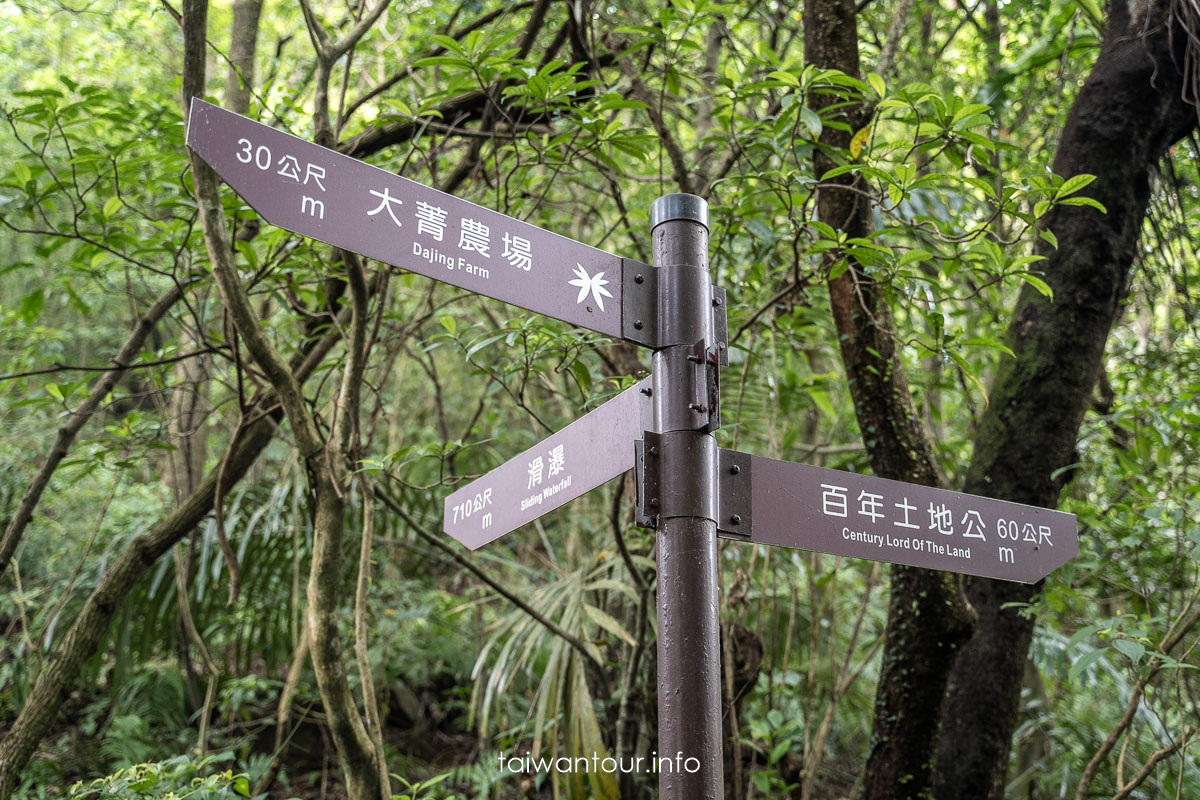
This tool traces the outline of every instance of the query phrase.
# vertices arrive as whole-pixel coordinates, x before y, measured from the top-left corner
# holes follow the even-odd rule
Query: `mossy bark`
[[[1197,110],[1181,100],[1184,31],[1172,30],[1169,3],[1142,4],[1135,20],[1124,3],[1112,3],[1109,30],[1095,66],[1073,105],[1062,134],[1053,169],[1061,177],[1092,173],[1097,179],[1082,192],[1105,205],[1107,214],[1088,207],[1061,206],[1049,213],[1046,224],[1058,240],[1058,250],[1042,244],[1044,278],[1054,291],[1052,300],[1027,287],[1020,297],[1007,336],[1016,358],[1004,362],[996,378],[976,440],[964,491],[1040,506],[1055,507],[1068,474],[1057,471],[1075,462],[1078,430],[1100,374],[1107,336],[1122,310],[1150,192],[1149,175],[1170,146],[1195,128]],[[1024,664],[1035,624],[1005,604],[1029,602],[1041,587],[970,577],[964,582],[967,596],[980,615],[977,629],[952,672],[937,765],[936,798],[1003,798],[1013,730],[1017,722]]]

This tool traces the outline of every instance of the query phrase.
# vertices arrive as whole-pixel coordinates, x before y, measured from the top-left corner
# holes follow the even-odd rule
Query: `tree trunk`
[[[970,635],[973,617],[962,596],[956,575],[897,565],[892,567],[892,584],[882,672],[877,691],[872,742],[863,782],[866,798],[927,798],[932,785],[932,766],[937,747],[941,703],[958,645]],[[876,476],[933,486],[939,484],[930,445],[914,408],[894,337],[890,309],[880,287],[852,260],[850,268],[829,284],[832,312],[839,335],[842,358],[859,426]],[[821,68],[835,68],[858,78],[859,66],[855,3],[851,0],[818,0],[805,6],[805,61]],[[870,207],[863,193],[824,187],[817,198],[818,218],[853,237],[867,236],[871,230]],[[871,110],[863,103],[843,110],[847,131],[825,126],[821,142],[845,150],[853,133],[868,122]],[[836,165],[825,152],[818,149],[814,164],[818,177]],[[836,96],[812,93],[807,101],[819,110],[840,101]],[[855,179],[843,175],[842,181],[848,185]]]
[[[366,353],[369,290],[361,263],[355,258],[344,259],[353,296],[346,364],[328,439],[323,436],[301,388],[295,369],[277,351],[261,324],[235,264],[216,173],[193,152],[190,157],[200,224],[215,281],[228,312],[249,353],[279,396],[307,476],[313,522],[313,556],[308,587],[306,617],[313,664],[329,729],[342,766],[344,784],[350,800],[380,800],[390,796],[383,753],[377,748],[350,691],[338,622],[342,612],[342,552],[346,495],[350,487],[348,467],[357,432],[360,393]],[[203,95],[208,0],[185,0],[183,20],[184,46],[183,101],[186,107],[192,97]],[[344,53],[353,43],[350,36],[335,46],[318,48],[318,81],[326,80],[337,49]],[[329,138],[324,88],[318,84],[317,139]],[[354,27],[360,37],[373,17],[367,15]]]
[[[1063,206],[1052,210],[1045,223],[1058,239],[1058,250],[1041,245],[1046,280],[1054,290],[1053,301],[1026,287],[1020,297],[1007,335],[1016,358],[1005,361],[997,375],[977,437],[964,491],[1053,508],[1069,475],[1054,477],[1056,471],[1074,462],[1077,433],[1101,369],[1107,335],[1121,313],[1149,196],[1149,175],[1169,147],[1196,127],[1196,110],[1181,99],[1181,75],[1186,34],[1172,22],[1169,3],[1140,4],[1132,20],[1125,3],[1112,3],[1109,30],[1097,61],[1067,117],[1053,169],[1064,178],[1087,172],[1098,177],[1084,192],[1105,204],[1107,215],[1088,207]],[[1041,587],[970,577],[965,584],[968,597],[980,615],[978,628],[954,667],[943,718],[944,733],[938,755],[937,799],[1003,798],[1013,730],[1017,721],[1023,668],[1035,623],[1004,604],[1029,602]]]
[[[233,18],[229,56],[229,69],[227,74],[225,95],[227,108],[235,113],[248,114],[251,94],[254,86],[256,52],[260,17],[263,0],[235,0],[233,7]]]

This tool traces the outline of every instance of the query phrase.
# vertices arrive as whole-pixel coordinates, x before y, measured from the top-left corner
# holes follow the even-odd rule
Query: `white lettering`
[[[398,205],[402,205],[402,201],[396,198],[391,197],[389,190],[386,186],[382,193],[374,190],[370,190],[370,194],[382,199],[380,203],[375,209],[367,212],[369,216],[374,216],[386,208],[389,215],[397,227],[402,227],[402,225],[392,209],[392,204]]]
[[[543,478],[543,473],[544,463],[542,458],[539,456],[529,462],[528,469],[529,479],[527,489],[532,488],[542,482]]]
[[[322,180],[326,175],[325,169],[320,166],[308,163],[304,180],[304,185],[308,185],[310,177],[322,191],[326,191],[326,187],[323,185]]]
[[[898,520],[893,523],[894,526],[914,529],[919,529],[919,525],[910,523],[909,518],[909,512],[917,509],[916,506],[909,504],[907,497],[905,497],[902,504],[894,504],[895,507],[903,510],[903,516],[904,518],[902,522]]]
[[[966,538],[978,538],[983,541],[987,541],[984,534],[984,523],[978,511],[972,509],[967,511],[962,520],[962,523],[969,525],[962,535]],[[978,530],[974,532],[976,528],[978,525]]]
[[[447,213],[444,209],[421,201],[416,201],[416,215],[418,222],[418,234],[429,234],[438,242],[443,242]]]
[[[283,155],[277,163],[278,169],[277,174],[291,179],[297,182],[300,181],[298,161],[292,155]]]
[[[489,227],[473,219],[463,218],[461,222],[460,236],[458,245],[462,250],[478,252],[485,257],[489,257],[490,243],[489,239],[490,231]]]
[[[306,195],[302,197],[302,213],[303,213],[323,219],[324,211],[324,203]]]
[[[885,516],[879,510],[881,506],[882,495],[868,493],[864,491],[860,491],[858,498],[860,505],[859,515],[869,517],[873,523]]]
[[[508,260],[511,266],[526,271],[531,270],[531,243],[528,239],[512,235],[506,232],[503,237],[504,249],[502,256]]]
[[[935,505],[931,500],[928,510],[930,517],[930,523],[927,529],[934,530],[943,535],[952,535],[953,531],[951,510],[944,504]]]
[[[821,487],[826,490],[822,493],[823,509],[823,513],[827,516],[847,517],[847,489],[843,487],[821,483]]]
[[[564,445],[560,444],[550,450],[548,468],[548,474],[552,477],[565,470]]]

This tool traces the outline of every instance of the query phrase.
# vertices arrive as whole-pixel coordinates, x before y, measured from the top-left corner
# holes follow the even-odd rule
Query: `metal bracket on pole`
[[[721,448],[718,452],[717,499],[717,523],[718,537],[749,542],[752,532],[751,455]]]
[[[691,344],[681,332],[663,329],[661,323],[667,316],[660,313],[661,304],[660,285],[679,285],[673,274],[660,279],[662,273],[689,269],[683,266],[651,267],[631,259],[622,259],[623,289],[622,325],[624,338],[656,350],[675,345]],[[728,331],[725,289],[713,286],[712,291],[712,318],[718,361],[721,366],[728,366]]]
[[[636,490],[635,521],[639,527],[657,530],[659,526],[659,513],[661,506],[661,434],[645,431],[642,440],[635,441],[635,486]]]
[[[713,310],[714,332],[719,366],[729,366],[729,358],[727,310],[726,305],[727,301],[726,290],[721,287],[714,286],[712,301]]]
[[[702,342],[698,342],[694,354],[702,358],[705,370],[704,401],[709,419],[703,430],[707,432],[713,432],[720,428],[721,422],[720,381],[720,350],[718,345],[707,349]]]
[[[646,430],[642,440],[635,442],[635,480],[636,494],[635,517],[636,524],[643,528],[658,529],[663,516],[674,516],[683,511],[715,519],[719,537],[743,541],[750,540],[753,530],[751,479],[751,455],[736,451],[719,448],[715,475],[692,475],[689,479],[704,487],[715,485],[715,508],[683,509],[670,497],[672,493],[662,473],[663,450],[672,446],[665,435]]]

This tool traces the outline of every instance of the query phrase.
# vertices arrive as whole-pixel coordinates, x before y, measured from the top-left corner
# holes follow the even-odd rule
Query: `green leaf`
[[[827,394],[822,390],[815,388],[809,388],[808,393],[819,410],[830,420],[836,419],[838,415],[834,407]]]
[[[785,71],[777,70],[768,74],[767,77],[798,88],[800,85],[799,79],[794,75]]]
[[[1098,624],[1093,624],[1080,629],[1068,640],[1065,648],[1069,653],[1076,646],[1095,634],[1102,626]]]
[[[903,267],[910,264],[927,260],[932,258],[932,253],[926,250],[920,249],[915,249],[908,252],[901,256],[897,263],[897,267]]]
[[[1079,174],[1068,179],[1056,190],[1055,199],[1063,198],[1073,194],[1091,183],[1095,180],[1095,176],[1090,174]]]
[[[1145,646],[1139,642],[1131,639],[1117,639],[1113,641],[1113,647],[1125,655],[1135,664],[1139,664],[1145,654],[1146,650]]]
[[[1011,349],[1003,344],[993,339],[989,338],[980,337],[958,341],[958,345],[970,347],[981,347],[999,350],[1010,356],[1016,357]]]
[[[102,211],[104,217],[111,218],[115,216],[122,206],[122,199],[118,196],[112,196],[104,205]]]
[[[1045,281],[1040,278],[1029,273],[1024,273],[1021,277],[1027,283],[1032,286],[1045,296],[1053,300],[1053,290]]]
[[[1105,654],[1107,648],[1102,647],[1094,649],[1075,661],[1072,665],[1069,671],[1069,680],[1074,681],[1090,666]]]
[[[601,628],[619,638],[632,647],[637,645],[636,641],[620,624],[617,620],[598,608],[589,604],[585,604],[584,609],[588,617]]]
[[[1054,233],[1047,228],[1039,233],[1039,236],[1057,250],[1058,248],[1058,240]]]
[[[584,393],[590,394],[592,386],[592,379],[590,371],[587,365],[582,360],[576,360],[569,366]]]
[[[823,124],[819,115],[812,109],[807,106],[803,106],[800,111],[801,120],[810,133],[813,139],[817,139],[820,135],[823,129]]]
[[[970,117],[987,113],[990,109],[989,105],[981,104],[969,104],[957,111],[952,118],[952,125],[956,124],[961,121]]]
[[[824,181],[861,169],[861,166],[856,164],[840,165],[832,169],[823,174],[819,180]]]
[[[233,782],[232,787],[235,792],[245,797],[250,797],[250,785],[248,779],[245,777],[238,777]]]
[[[32,176],[30,170],[27,165],[20,161],[15,161],[13,164],[13,172],[18,182],[23,185],[30,181]]]
[[[47,392],[53,396],[56,400],[62,401],[64,398],[62,391],[55,383],[50,383],[45,386]]]
[[[1075,4],[1079,7],[1088,18],[1091,23],[1099,30],[1103,30],[1105,26],[1105,16],[1101,9],[1097,0],[1074,0]]]
[[[1060,205],[1081,206],[1086,206],[1094,208],[1098,210],[1102,213],[1107,213],[1106,207],[1094,198],[1083,196],[1071,197],[1057,201]]]
[[[885,82],[882,76],[873,72],[867,75],[867,81],[882,100],[885,94]]]
[[[768,758],[768,763],[775,766],[790,748],[791,744],[791,739],[783,739],[774,746],[770,752]]]
[[[457,324],[455,318],[449,315],[446,315],[441,317],[439,321],[445,330],[453,336],[456,332]]]
[[[24,297],[17,313],[27,324],[31,324],[36,321],[44,306],[45,300],[45,295],[42,289],[37,289]]]

